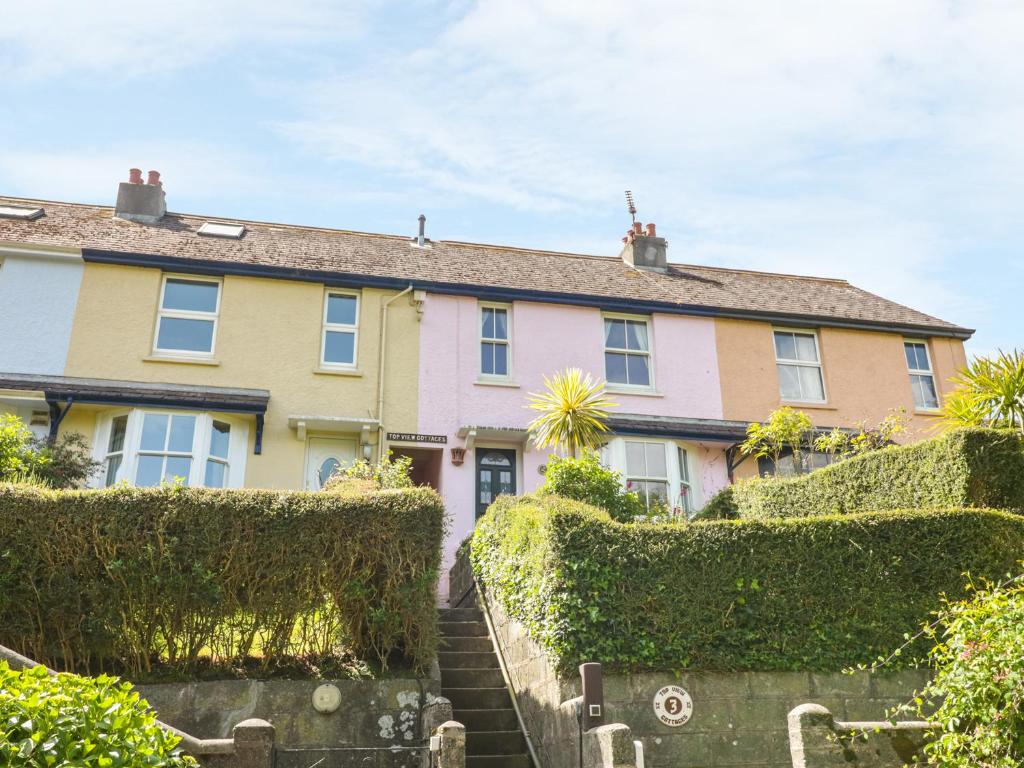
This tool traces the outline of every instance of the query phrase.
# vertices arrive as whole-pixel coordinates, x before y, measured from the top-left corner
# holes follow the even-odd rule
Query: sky
[[[1024,223],[1024,3],[1013,1],[869,0],[690,1],[516,0],[374,2],[185,0],[159,4],[124,0],[0,0],[0,194],[111,205],[129,167],[161,171],[170,211],[412,235],[423,212],[429,237],[615,256],[629,222],[623,191],[633,190],[640,220],[657,222],[671,261],[846,278],[858,286],[977,331],[967,348],[975,355],[1024,346]]]

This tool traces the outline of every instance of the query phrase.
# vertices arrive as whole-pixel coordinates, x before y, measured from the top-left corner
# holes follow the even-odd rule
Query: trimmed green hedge
[[[567,675],[581,662],[598,661],[615,670],[740,669],[773,670],[799,669],[834,670],[870,662],[903,643],[905,633],[915,631],[940,605],[943,592],[955,598],[964,594],[964,573],[996,579],[1015,569],[1024,550],[1024,518],[992,510],[894,512],[765,521],[715,521],[686,525],[613,522],[605,513],[580,503],[549,497],[499,499],[477,525],[471,555],[477,579],[511,618],[520,621]],[[901,657],[904,664],[926,649],[920,647]]]
[[[904,446],[895,446],[853,457],[797,478],[760,478],[739,483],[729,488],[723,497],[710,500],[708,514],[723,518],[763,518],[937,507],[967,507],[1024,510],[1024,450],[1019,432],[987,429],[956,429],[934,439]]]
[[[28,486],[0,485],[0,643],[51,666],[84,672],[112,670],[140,679],[157,667],[191,673],[210,660],[228,664],[257,655],[265,668],[295,656],[314,659],[354,658],[386,666],[391,659],[421,669],[433,659],[437,640],[435,597],[445,525],[444,507],[437,494],[426,488],[381,491],[359,494],[118,487],[104,490],[54,491]]]

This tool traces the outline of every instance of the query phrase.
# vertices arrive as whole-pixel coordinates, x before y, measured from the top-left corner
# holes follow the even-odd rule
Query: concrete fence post
[[[596,727],[583,733],[583,768],[637,768],[637,753],[630,727],[621,723],[613,723]]]
[[[437,768],[466,768],[466,737],[465,728],[462,724],[450,720],[437,727],[435,735],[436,742],[432,739],[432,750],[437,753]],[[433,749],[436,743],[437,750]]]
[[[264,720],[254,718],[243,721],[233,728],[233,737],[235,748],[235,768],[272,768],[275,737],[275,730],[273,725]]]

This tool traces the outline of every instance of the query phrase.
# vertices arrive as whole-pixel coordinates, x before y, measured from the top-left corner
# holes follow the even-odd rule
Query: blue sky
[[[0,38],[0,194],[111,204],[129,166],[162,171],[171,210],[413,235],[420,211],[428,215],[428,236],[612,255],[628,222],[622,190],[633,189],[642,221],[656,221],[674,261],[834,276],[960,324],[978,328],[971,352],[1024,346],[1024,229],[1020,209],[1024,194],[1024,3],[909,0],[626,2],[535,0],[464,2],[176,1],[170,4],[4,0]]]

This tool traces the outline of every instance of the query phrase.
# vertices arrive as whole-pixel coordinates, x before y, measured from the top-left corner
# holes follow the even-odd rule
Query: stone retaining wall
[[[269,721],[276,729],[277,765],[281,768],[311,764],[326,757],[320,768],[357,764],[366,768],[415,768],[420,765],[422,754],[407,748],[421,747],[429,737],[429,726],[424,725],[423,710],[440,696],[440,682],[432,679],[397,678],[378,680],[291,681],[287,680],[241,680],[142,685],[135,688],[152,705],[163,722],[201,738],[211,739],[230,736],[235,725],[252,717]],[[313,705],[313,691],[325,684],[336,686],[342,695],[338,709],[329,713],[318,712]],[[322,749],[343,747],[343,751]]]
[[[791,709],[810,701],[827,707],[838,720],[875,721],[885,718],[888,709],[909,699],[928,680],[926,671],[912,670],[884,675],[865,673],[851,675],[798,672],[685,673],[650,673],[604,676],[605,722],[619,722],[630,726],[634,737],[643,741],[647,768],[708,768],[721,766],[792,768],[786,720]],[[490,601],[491,614],[521,709],[545,768],[577,768],[579,739],[573,699],[580,694],[578,678],[561,680],[538,645],[528,637],[522,625],[509,621],[500,608]],[[693,698],[693,717],[682,726],[670,727],[659,722],[653,708],[653,695],[663,686],[671,684],[682,686]]]

